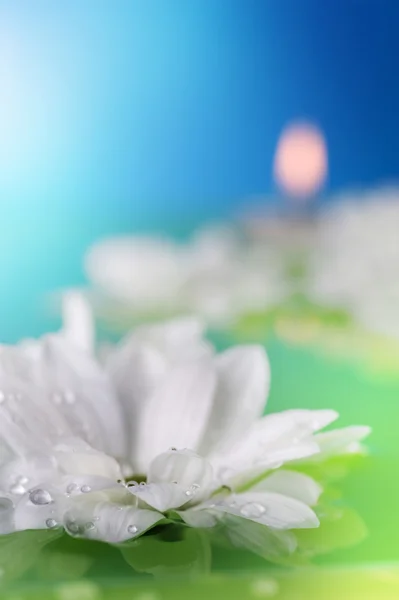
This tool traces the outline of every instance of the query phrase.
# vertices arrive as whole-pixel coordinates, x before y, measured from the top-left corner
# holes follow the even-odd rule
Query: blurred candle
[[[302,202],[306,201],[320,190],[326,178],[328,165],[327,149],[324,136],[316,126],[310,123],[302,122],[289,125],[283,131],[277,145],[274,161],[274,175],[276,182],[290,197]]]

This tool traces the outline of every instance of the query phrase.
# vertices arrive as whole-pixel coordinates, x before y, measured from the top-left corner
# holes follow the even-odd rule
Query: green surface
[[[28,598],[57,598],[61,600],[115,598],[137,598],[141,600],[161,600],[171,598],[217,598],[268,597],[298,600],[305,598],[399,598],[399,487],[396,476],[399,465],[399,454],[396,430],[399,414],[399,382],[374,378],[351,363],[325,358],[312,351],[289,347],[274,339],[268,345],[272,371],[272,388],[267,411],[278,411],[290,408],[334,408],[341,413],[338,425],[367,424],[373,426],[373,432],[367,442],[370,452],[369,456],[355,461],[349,475],[339,482],[341,497],[337,504],[345,511],[344,520],[331,518],[317,541],[321,550],[315,561],[316,566],[285,570],[273,566],[262,558],[241,550],[213,546],[211,555],[208,547],[192,533],[187,540],[165,550],[146,544],[123,553],[106,545],[65,538],[47,539],[42,533],[39,540],[28,534],[19,547],[15,539],[12,547],[2,546],[0,550],[0,564],[3,569],[3,597],[13,600]],[[219,348],[228,344],[228,340],[218,339]],[[309,538],[302,543],[315,543]],[[362,524],[363,520],[367,528],[367,535]]]

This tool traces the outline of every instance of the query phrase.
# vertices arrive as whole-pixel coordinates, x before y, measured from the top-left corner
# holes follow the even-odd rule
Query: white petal
[[[0,464],[7,458],[29,456],[33,454],[40,455],[50,450],[58,436],[71,435],[71,431],[67,422],[59,412],[50,402],[45,391],[38,385],[19,380],[16,372],[12,372],[16,365],[13,357],[8,356],[11,360],[7,365],[6,369],[11,371],[11,376],[1,372],[4,362],[0,366],[0,387],[2,400],[0,404],[0,437],[2,448],[2,455],[0,459]],[[25,364],[25,368],[29,370],[29,365]],[[0,364],[3,357],[4,353],[0,358]]]
[[[155,325],[138,327],[125,341],[109,353],[106,363],[106,368],[116,388],[123,405],[133,446],[129,450],[129,455],[134,457],[136,434],[140,426],[139,418],[143,404],[147,403],[147,397],[155,392],[157,386],[162,385],[163,378],[175,367],[210,355],[211,351],[209,344],[202,339],[203,325],[197,319],[179,319]]]
[[[211,448],[215,447],[221,451],[229,440],[235,440],[241,433],[246,432],[251,424],[262,415],[266,402],[270,384],[270,368],[267,356],[262,346],[239,346],[228,350],[215,358],[218,380],[212,409],[207,430],[200,448],[201,454],[208,454]]]
[[[46,444],[52,444],[61,436],[77,436],[89,442],[94,446],[115,456],[123,456],[125,447],[125,434],[121,410],[109,381],[96,362],[86,353],[68,343],[62,335],[53,335],[36,342],[27,342],[15,348],[0,348],[0,388],[3,400],[0,404],[0,436],[15,453],[25,455],[31,451],[42,452]]]
[[[130,493],[136,497],[140,501],[142,506],[147,505],[161,512],[163,512],[180,507],[193,499],[193,492],[177,484],[171,483],[148,483],[150,484],[130,486],[128,489]]]
[[[6,494],[11,498],[21,496],[31,489],[39,484],[43,481],[50,481],[54,479],[57,474],[56,460],[53,456],[41,455],[32,455],[25,458],[18,458],[5,463],[0,469],[0,491]]]
[[[168,240],[146,237],[127,237],[108,238],[91,249],[86,258],[86,268],[89,278],[102,290],[112,297],[129,302],[133,309],[139,310],[168,309],[171,302],[175,305],[179,300],[177,292],[185,275],[181,262],[179,249],[177,245]]]
[[[203,509],[194,507],[186,510],[176,511],[180,516],[185,523],[191,527],[198,528],[212,528],[218,524],[218,516],[214,514],[212,510]]]
[[[136,453],[134,457],[135,465],[139,472],[146,472],[151,460],[171,447],[184,448],[195,448],[204,432],[211,408],[215,386],[215,373],[211,363],[207,359],[174,368],[164,379],[153,394],[148,398],[141,409],[136,442]]]
[[[298,472],[280,469],[274,472],[266,478],[251,488],[250,492],[257,492],[266,491],[275,492],[298,500],[310,506],[316,505],[322,490],[321,486],[310,477],[304,474]]]
[[[295,410],[269,415],[257,421],[243,438],[232,446],[223,456],[216,455],[211,457],[211,462],[217,469],[217,474],[227,481],[233,477],[240,476],[240,484],[250,480],[264,471],[279,466],[287,462],[301,459],[319,452],[319,446],[311,437],[314,431],[325,426],[338,417],[337,412],[328,410],[315,411]],[[229,468],[227,477],[220,474]]]
[[[320,455],[317,457],[322,460],[330,456],[346,453],[351,453],[353,450],[358,451],[359,447],[358,443],[370,434],[372,428],[365,426],[351,426],[319,434],[317,434],[314,439],[320,447]]]
[[[50,336],[43,341],[43,360],[46,366],[46,372],[42,374],[46,382],[53,382],[54,390],[62,395],[57,407],[63,414],[70,424],[75,434],[85,439],[96,448],[114,456],[123,456],[125,449],[125,432],[121,408],[108,379],[99,366],[90,356],[69,345],[59,336]]]
[[[65,515],[64,522],[67,531],[72,535],[117,544],[141,535],[165,517],[157,511],[138,508],[123,498],[112,500],[98,498],[94,496],[75,503]]]
[[[25,494],[15,501],[14,519],[15,529],[18,531],[29,529],[51,529],[62,525],[62,516],[68,504],[68,499],[66,495],[61,493],[54,485],[42,485]],[[32,494],[40,492],[48,495],[49,501],[41,504],[36,504],[31,501]]]
[[[205,326],[203,321],[197,318],[186,318],[173,319],[159,324],[151,325],[144,325],[136,329],[132,337],[136,344],[150,346],[160,352],[168,360],[169,364],[175,364],[182,361],[192,360],[206,357],[213,354],[212,346],[203,338],[205,331]]]
[[[83,294],[77,291],[69,291],[64,295],[62,307],[63,327],[63,334],[70,342],[88,353],[92,353],[94,349],[95,334],[94,329],[94,325],[92,313],[90,306]]]
[[[269,492],[254,492],[250,491],[242,494],[231,495],[221,500],[217,501],[212,510],[228,513],[236,516],[263,524],[275,529],[300,529],[317,527],[319,522],[314,512],[305,504],[295,499],[280,494]]]
[[[15,526],[16,530],[53,528],[63,524],[65,514],[77,500],[95,496],[95,492],[102,493],[105,498],[113,494],[127,495],[123,487],[104,477],[86,476],[69,476],[58,478],[49,483],[40,484],[15,501]],[[34,495],[38,491],[48,499],[43,502],[35,503]]]
[[[227,515],[223,522],[223,531],[225,535],[234,546],[245,548],[261,556],[270,560],[280,559],[290,555],[294,552],[297,546],[296,538],[294,533],[290,531],[272,529],[264,525],[250,521],[231,515]]]
[[[14,531],[14,507],[12,501],[8,498],[0,497],[0,535],[6,534],[10,533]]]
[[[120,468],[116,460],[105,454],[94,450],[89,447],[76,447],[72,441],[58,445],[54,450],[53,455],[61,472],[68,474],[81,475],[99,476],[107,478],[116,482],[123,477]]]
[[[196,499],[210,488],[213,482],[213,469],[209,462],[194,452],[186,449],[184,450],[171,450],[156,457],[150,465],[148,472],[147,479],[148,483],[176,483],[187,490],[191,490]]]
[[[106,364],[106,368],[117,392],[125,413],[126,424],[129,431],[129,437],[127,453],[129,457],[133,457],[137,441],[137,434],[140,423],[139,418],[140,411],[148,396],[153,393],[155,389],[167,372],[168,365],[164,356],[156,349],[146,345],[137,346],[136,341],[132,338],[109,354]]]

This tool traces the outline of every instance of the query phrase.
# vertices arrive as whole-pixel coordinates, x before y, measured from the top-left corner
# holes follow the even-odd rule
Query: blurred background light
[[[287,126],[283,131],[278,142],[274,162],[274,173],[277,182],[286,193],[295,198],[305,200],[319,191],[325,180],[327,173],[327,149],[323,134],[318,128],[309,123],[298,123]]]
[[[399,176],[399,86],[397,78],[399,4],[394,0],[368,0],[340,0],[322,5],[318,0],[192,0],[85,0],[3,0],[0,4],[0,287],[2,294],[0,305],[1,339],[10,341],[29,334],[37,334],[50,324],[38,319],[41,298],[52,289],[83,283],[82,257],[88,246],[101,236],[145,230],[182,231],[202,221],[231,215],[247,198],[271,196],[275,189],[273,163],[277,140],[286,125],[296,118],[319,125],[328,144],[328,193],[355,184],[368,186]]]

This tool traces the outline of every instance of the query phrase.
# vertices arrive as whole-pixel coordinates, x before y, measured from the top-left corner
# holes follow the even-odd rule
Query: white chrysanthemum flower
[[[192,527],[224,527],[231,540],[253,549],[272,536],[290,552],[295,548],[295,539],[289,529],[317,527],[318,520],[312,508],[317,502],[321,489],[311,478],[285,467],[291,463],[308,457],[348,450],[369,432],[367,428],[357,427],[321,434],[317,432],[337,418],[333,410],[294,410],[262,417],[269,386],[269,364],[263,348],[254,346],[235,347],[218,355],[202,337],[202,327],[195,321],[179,321],[139,328],[123,343],[111,350],[102,367],[87,351],[90,330],[89,315],[80,298],[72,296],[68,300],[67,320],[64,332],[12,347],[0,347],[0,534],[29,529],[64,528],[70,535],[118,543],[135,538],[158,524],[175,520]]]
[[[110,239],[95,245],[86,256],[86,271],[97,292],[93,298],[110,312],[130,313],[136,316],[177,314],[191,314],[203,316],[209,322],[219,324],[233,321],[239,315],[273,305],[287,294],[283,264],[272,250],[265,251],[246,245],[229,229],[216,228],[201,231],[185,245],[158,238],[131,237]]]
[[[367,331],[398,338],[399,334],[399,249],[398,240],[399,218],[399,192],[393,188],[374,192],[344,197],[319,217],[317,247],[310,265],[309,294],[318,302],[347,310],[357,324]]]

